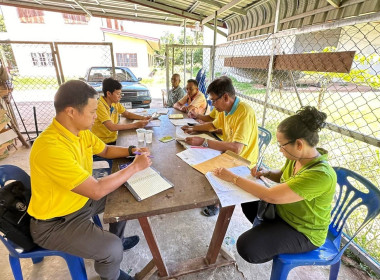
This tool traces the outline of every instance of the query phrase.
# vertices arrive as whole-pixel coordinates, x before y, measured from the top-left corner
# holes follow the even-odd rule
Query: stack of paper
[[[184,161],[190,165],[195,165],[208,160],[217,156],[221,154],[221,152],[219,151],[208,148],[200,147],[190,147],[190,148],[179,153],[176,155],[179,157]]]
[[[167,114],[169,109],[167,108],[159,108],[159,110],[158,108],[156,112],[160,114]]]
[[[182,126],[190,124],[197,124],[199,123],[195,120],[190,118],[185,118],[183,119],[170,119],[170,121],[173,125],[178,126]]]
[[[145,128],[154,127],[160,127],[161,121],[159,120],[151,120],[145,127]],[[141,120],[134,120],[133,123],[139,122]]]
[[[215,140],[215,138],[204,133],[198,134],[189,134],[184,132],[181,128],[182,127],[177,126],[176,129],[176,140],[180,141],[184,141],[187,137],[200,137],[212,140]]]

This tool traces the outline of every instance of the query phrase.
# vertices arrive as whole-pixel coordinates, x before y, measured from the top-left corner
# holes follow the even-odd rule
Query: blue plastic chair
[[[259,145],[258,143],[259,149],[259,154],[261,155],[264,153],[272,138],[271,132],[264,128],[259,126],[258,128],[259,138]]]
[[[287,276],[291,269],[298,266],[315,265],[331,265],[330,274],[330,280],[337,279],[341,261],[341,256],[356,235],[372,220],[380,213],[380,190],[368,180],[354,172],[344,168],[334,167],[337,174],[337,180],[339,187],[337,191],[337,197],[336,202],[331,214],[332,218],[329,228],[328,235],[324,244],[315,250],[309,252],[297,254],[280,254],[274,258],[272,267],[271,280],[279,279],[283,280],[287,279]],[[367,214],[363,222],[352,236],[344,247],[340,250],[342,231],[346,221],[351,214],[359,207],[367,207]],[[360,184],[364,190],[360,190],[356,187],[352,185],[353,181]]]
[[[87,276],[84,263],[83,258],[68,254],[61,251],[49,250],[38,247],[28,252],[19,252],[19,247],[8,240],[0,234],[0,239],[8,250],[9,252],[9,260],[14,277],[17,280],[21,280],[23,279],[20,262],[20,258],[31,258],[34,264],[41,262],[45,256],[59,256],[65,259],[69,269],[72,279],[77,280],[86,280]],[[0,168],[0,186],[3,187],[9,180],[17,180],[22,182],[26,188],[30,188],[30,176],[19,167],[11,165],[2,165]],[[101,223],[98,215],[93,217],[94,223],[101,227]]]

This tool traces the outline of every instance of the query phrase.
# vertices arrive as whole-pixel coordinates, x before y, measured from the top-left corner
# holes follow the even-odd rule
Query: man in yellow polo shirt
[[[145,127],[148,123],[151,117],[149,116],[144,117],[127,111],[121,103],[120,104],[122,86],[119,81],[112,78],[103,79],[102,88],[104,95],[99,98],[98,105],[96,113],[97,117],[91,131],[104,142],[109,145],[115,145],[117,138],[117,131],[122,130],[133,129]],[[140,120],[139,122],[124,124],[119,124],[119,115],[132,120]]]
[[[197,131],[214,131],[221,128],[223,132],[223,141],[209,140],[199,137],[188,137],[185,142],[191,145],[208,147],[217,150],[224,151],[229,150],[238,154],[251,162],[251,166],[256,164],[259,152],[258,143],[258,126],[254,110],[247,104],[243,102],[235,95],[235,91],[231,79],[225,76],[223,76],[214,80],[208,87],[207,92],[211,101],[217,111],[222,112],[217,115],[214,121],[190,127],[190,126],[181,127],[185,132],[190,133]],[[218,213],[218,207],[214,205],[203,209],[202,213],[207,216],[212,216]]]
[[[72,80],[61,85],[55,96],[54,102],[56,116],[48,128],[35,141],[30,154],[31,182],[32,194],[28,212],[32,217],[30,225],[32,237],[35,243],[46,249],[63,251],[73,255],[95,260],[95,269],[102,279],[119,280],[134,279],[120,269],[124,249],[128,249],[131,244],[129,238],[124,238],[125,222],[121,222],[110,224],[110,232],[105,231],[94,224],[90,219],[96,214],[104,211],[106,195],[115,190],[137,172],[146,168],[152,164],[148,156],[149,152],[147,148],[137,149],[132,146],[128,147],[108,146],[89,130],[95,121],[97,104],[96,91],[83,81]],[[94,154],[109,159],[128,156],[138,151],[143,152],[128,167],[98,180],[91,176],[92,172],[92,158]]]
[[[183,112],[187,112],[192,111],[200,114],[204,114],[206,110],[207,106],[207,103],[204,95],[198,88],[198,82],[194,79],[190,79],[187,81],[186,92],[187,90],[187,95],[186,95],[173,105],[173,109],[174,108]]]

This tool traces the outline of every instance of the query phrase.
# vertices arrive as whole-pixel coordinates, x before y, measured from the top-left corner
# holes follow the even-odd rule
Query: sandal
[[[219,212],[219,206],[214,205],[210,205],[202,209],[201,214],[202,214],[207,217],[209,217],[217,215]]]

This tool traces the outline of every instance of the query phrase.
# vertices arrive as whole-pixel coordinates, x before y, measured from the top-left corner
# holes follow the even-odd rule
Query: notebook
[[[140,201],[173,187],[173,184],[166,179],[161,176],[157,171],[150,167],[136,173],[127,180],[124,184],[133,195],[137,201]]]

